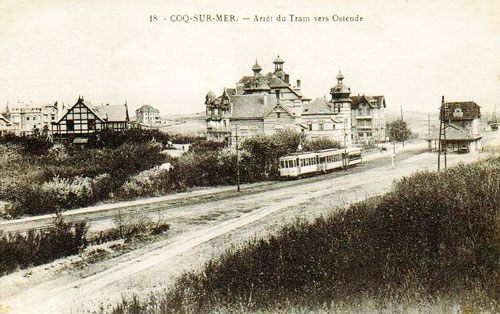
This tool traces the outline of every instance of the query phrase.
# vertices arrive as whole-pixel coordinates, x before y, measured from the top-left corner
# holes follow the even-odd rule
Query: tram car
[[[312,152],[304,152],[291,154],[279,158],[280,176],[283,178],[298,178],[302,176],[328,172],[333,170],[358,164],[362,162],[362,152],[361,148],[350,148],[346,150],[342,149],[329,149]]]

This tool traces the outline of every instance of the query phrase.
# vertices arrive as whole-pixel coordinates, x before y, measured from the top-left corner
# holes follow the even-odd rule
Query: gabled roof
[[[480,106],[475,103],[476,102],[470,101],[467,101],[463,102],[448,102],[446,103],[448,107],[450,113],[450,117],[448,117],[452,120],[471,119],[481,118],[480,110]],[[453,115],[453,114],[457,108],[460,108],[463,114],[462,117],[458,117]]]
[[[333,107],[332,109],[331,103],[330,103],[324,98],[316,98],[311,102],[307,104],[303,104],[302,109],[302,114],[304,115],[325,114],[334,114]]]
[[[232,107],[232,119],[262,119],[266,116],[275,108],[277,104],[276,99],[273,95],[266,94],[264,95],[260,94],[258,95],[236,95],[230,96]]]
[[[446,141],[470,141],[482,138],[482,136],[478,135],[472,135],[464,129],[454,124],[451,123],[446,126]],[[435,132],[426,138],[428,140],[438,140],[439,138],[439,132]],[[442,140],[444,140],[443,137]]]
[[[88,101],[80,98],[74,105],[69,108],[62,114],[60,119],[55,123],[57,124],[66,117],[66,116],[77,104],[82,104],[88,108],[100,121],[105,122],[128,122],[129,120],[128,109],[127,104],[121,105],[114,105],[94,106]]]
[[[97,111],[100,116],[104,121],[111,122],[124,122],[129,120],[128,113],[128,109],[126,104],[122,105],[110,105],[98,106],[94,107],[94,110]]]
[[[352,99],[351,107],[352,109],[356,109],[358,108],[360,104],[366,104],[370,106],[372,108],[386,108],[385,96],[381,95],[375,96],[362,95],[360,96],[350,96],[351,101]]]
[[[284,112],[288,114],[289,116],[294,117],[294,114],[291,112],[290,112],[288,108],[279,103],[278,103],[263,117],[266,117],[271,113],[274,111],[278,111],[276,109],[278,108],[282,110],[278,112],[284,113],[282,112]]]

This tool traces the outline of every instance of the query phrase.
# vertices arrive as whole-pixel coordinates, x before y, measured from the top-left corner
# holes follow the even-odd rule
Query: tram
[[[354,148],[342,149],[329,149],[312,152],[304,152],[287,155],[279,158],[280,177],[284,178],[299,178],[305,175],[311,175],[328,172],[337,169],[351,166],[362,163],[362,149],[353,147]]]

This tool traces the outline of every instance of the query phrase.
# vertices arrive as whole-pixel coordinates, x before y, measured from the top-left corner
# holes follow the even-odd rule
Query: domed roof
[[[210,91],[209,91],[206,96],[207,99],[214,99],[216,98],[216,94],[214,92]]]
[[[252,71],[256,72],[254,71],[260,72],[262,69],[260,65],[258,64],[257,59],[254,66],[253,64]]]
[[[272,62],[276,64],[277,63],[282,63],[280,64],[284,63],[284,61],[278,54],[277,58]]]
[[[333,87],[332,87],[330,92],[334,98],[342,98],[342,97],[347,95],[347,98],[350,93],[351,93],[350,88],[343,84],[344,75],[339,71],[339,73],[336,77],[338,81],[338,83]]]
[[[331,88],[331,93],[339,94],[343,94],[348,93],[350,94],[350,88],[343,84],[338,84]]]

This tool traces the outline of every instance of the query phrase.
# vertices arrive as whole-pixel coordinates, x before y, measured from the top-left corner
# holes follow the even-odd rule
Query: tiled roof
[[[456,125],[451,123],[446,126],[446,141],[465,141],[469,140],[469,141],[481,138],[483,136],[477,135],[472,135],[464,129]],[[439,138],[439,132],[437,131],[432,134],[425,139],[429,140],[438,140]]]
[[[234,95],[230,97],[232,105],[232,119],[261,119],[265,117],[277,104],[276,99],[274,95]]]
[[[452,120],[457,119],[474,119],[479,118],[481,117],[480,112],[480,106],[478,106],[475,102],[471,101],[467,101],[465,102],[447,102],[448,107],[450,114],[451,121]],[[459,118],[459,117],[453,115],[453,114],[457,108],[460,108],[463,114],[463,116]]]
[[[361,96],[349,96],[352,101],[351,105],[351,109],[356,109],[358,108],[360,104],[368,104],[370,107],[375,108],[386,108],[385,97],[381,95],[379,96],[371,96],[363,95]]]
[[[314,114],[335,114],[332,110],[331,104],[324,98],[316,98],[311,102],[307,104],[304,104],[302,108],[302,113],[303,115]]]
[[[104,121],[113,122],[123,122],[128,121],[128,112],[127,107],[124,103],[124,105],[114,105],[96,106],[93,108]]]

